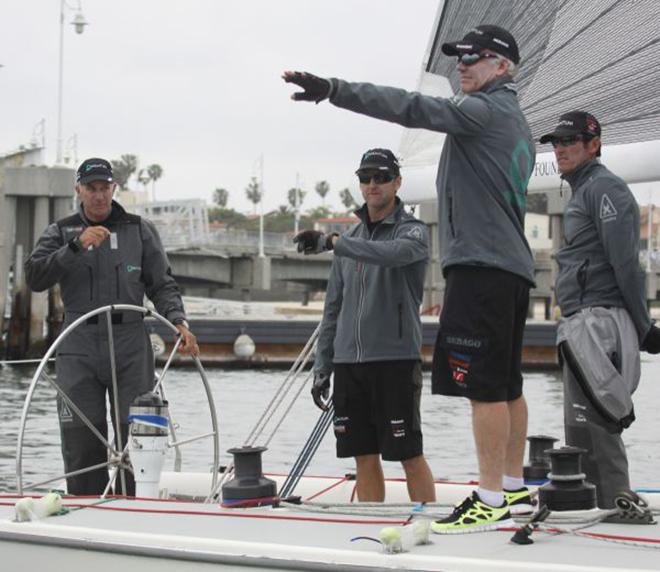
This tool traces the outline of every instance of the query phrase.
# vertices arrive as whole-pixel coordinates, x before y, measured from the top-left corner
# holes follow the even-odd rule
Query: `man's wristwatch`
[[[74,253],[78,253],[82,251],[83,249],[82,245],[80,241],[79,236],[76,236],[68,241],[68,246]]]
[[[177,325],[183,325],[185,328],[190,329],[189,323],[185,319],[181,318],[178,318],[172,321],[172,323],[176,326]]]

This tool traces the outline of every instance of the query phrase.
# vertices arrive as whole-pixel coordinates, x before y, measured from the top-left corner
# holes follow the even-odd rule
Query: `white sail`
[[[660,89],[660,65],[660,2],[656,0],[547,0],[543,2],[528,0],[446,0],[440,4],[419,80],[418,90],[426,94],[444,97],[452,95],[458,88],[455,60],[440,53],[443,42],[460,38],[472,27],[484,23],[501,25],[511,31],[518,41],[521,51],[521,69],[516,79],[520,90],[521,105],[536,139],[553,128],[560,113],[576,109],[588,110],[598,118],[603,128],[603,161],[628,183],[660,181]],[[435,199],[435,177],[444,136],[420,130],[405,130],[399,151],[402,161],[405,184],[399,193],[408,203]],[[551,147],[538,146],[537,162],[529,186],[530,193],[558,189],[560,182]]]

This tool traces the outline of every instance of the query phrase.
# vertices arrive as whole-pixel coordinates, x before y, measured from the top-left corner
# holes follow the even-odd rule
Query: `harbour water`
[[[430,395],[430,375],[426,373],[422,409],[426,453],[435,477],[459,480],[475,479],[477,475],[469,406],[465,400]],[[208,369],[207,373],[216,405],[220,427],[221,464],[228,464],[230,457],[225,450],[242,444],[284,378],[284,371]],[[660,488],[658,431],[660,422],[657,412],[660,402],[660,357],[643,354],[642,378],[635,400],[637,420],[624,434],[629,456],[631,477],[635,487]],[[37,388],[27,425],[23,465],[25,483],[35,482],[63,473],[59,447],[59,435],[55,407],[54,391],[43,380]],[[22,406],[32,373],[28,368],[3,366],[0,373],[0,493],[15,490],[16,441]],[[168,372],[165,387],[173,418],[178,425],[177,440],[183,440],[210,431],[209,409],[199,376],[195,369],[179,368]],[[263,459],[264,471],[277,473],[288,472],[319,415],[306,386],[270,443]],[[547,434],[563,439],[562,422],[562,388],[559,371],[525,372],[525,391],[530,411],[529,434]],[[335,459],[333,434],[328,432],[308,470],[308,474],[339,475],[353,471],[353,461]],[[212,463],[210,440],[206,439],[182,446],[183,470],[210,471]],[[399,463],[385,463],[385,471],[388,476],[402,476]],[[165,469],[171,469],[174,456],[170,453]],[[264,443],[271,429],[257,443]],[[300,389],[297,383],[291,393]]]

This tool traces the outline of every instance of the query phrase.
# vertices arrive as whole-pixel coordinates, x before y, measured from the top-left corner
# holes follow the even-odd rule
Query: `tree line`
[[[347,187],[339,191],[340,199],[346,210],[342,212],[333,212],[326,204],[326,198],[331,189],[327,181],[323,180],[316,183],[314,187],[315,192],[321,197],[322,205],[303,212],[303,204],[308,192],[298,187],[292,187],[286,192],[287,203],[281,205],[275,210],[265,214],[264,219],[265,230],[272,232],[286,232],[292,230],[294,218],[299,212],[301,228],[311,227],[316,220],[333,216],[344,216],[358,207]],[[261,185],[256,177],[252,177],[244,190],[246,198],[253,204],[253,217],[248,217],[228,207],[229,191],[224,188],[216,188],[213,193],[213,202],[216,206],[208,210],[210,222],[219,221],[231,228],[241,228],[249,230],[257,230],[259,222],[254,217],[257,207],[262,197]]]

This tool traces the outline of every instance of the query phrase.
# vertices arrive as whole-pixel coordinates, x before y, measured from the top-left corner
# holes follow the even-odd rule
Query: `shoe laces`
[[[465,499],[458,505],[454,509],[452,513],[452,517],[457,516],[465,512],[469,508],[474,505],[477,499],[475,497],[475,492],[473,494]]]

